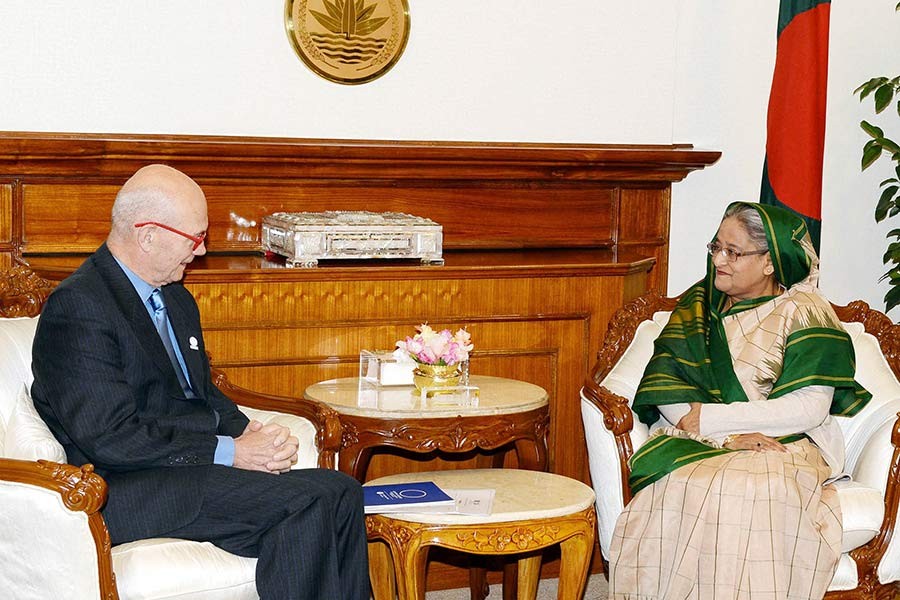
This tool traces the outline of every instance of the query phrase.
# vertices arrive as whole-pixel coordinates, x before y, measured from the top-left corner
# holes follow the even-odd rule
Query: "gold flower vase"
[[[459,364],[449,365],[436,365],[417,363],[416,367],[413,371],[413,379],[415,387],[420,391],[427,388],[449,388],[459,385],[461,373]]]

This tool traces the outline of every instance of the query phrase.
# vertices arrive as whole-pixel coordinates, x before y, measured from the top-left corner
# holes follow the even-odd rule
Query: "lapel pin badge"
[[[189,346],[191,350],[199,350],[198,340],[196,337],[192,336],[189,339]]]

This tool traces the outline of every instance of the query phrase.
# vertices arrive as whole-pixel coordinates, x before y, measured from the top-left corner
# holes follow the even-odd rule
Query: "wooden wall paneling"
[[[16,251],[13,236],[13,182],[0,179],[0,269],[7,270],[12,266],[12,257]]]
[[[584,189],[568,185],[533,187],[505,184],[501,186],[419,185],[412,187],[379,181],[368,185],[282,181],[266,185],[207,183],[200,179],[208,200],[209,216],[208,248],[210,252],[238,251],[251,252],[260,248],[260,225],[264,216],[279,211],[367,210],[377,203],[379,210],[403,212],[430,218],[443,225],[446,248],[612,247],[614,238],[614,224],[610,218],[612,189]],[[26,231],[23,252],[27,254],[90,252],[102,243],[109,229],[110,211],[119,185],[81,183],[28,183],[23,188]],[[480,218],[465,218],[478,213]]]
[[[403,279],[349,281],[338,276],[339,268],[292,274],[300,281],[257,283],[244,287],[218,283],[193,282],[191,271],[186,279],[200,306],[207,344],[216,364],[238,385],[276,394],[300,395],[307,386],[325,378],[357,375],[359,349],[391,349],[396,341],[412,333],[415,326],[426,321],[440,327],[466,327],[472,333],[476,348],[471,368],[473,373],[514,377],[546,387],[551,395],[551,469],[587,481],[588,475],[579,408],[575,400],[584,374],[593,362],[612,310],[626,301],[626,289],[645,290],[647,262],[630,273],[575,277],[544,277],[431,279],[427,274],[441,271],[423,267],[412,282]]]
[[[657,264],[651,275],[650,289],[666,289],[668,269],[668,248],[670,217],[670,186],[649,184],[644,186],[624,186],[620,188],[618,233],[617,246],[621,248],[627,248],[634,252],[656,258]]]
[[[185,171],[207,187],[211,206],[211,252],[246,250],[255,245],[258,223],[265,211],[363,207],[378,210],[414,210],[436,218],[445,228],[445,248],[608,246],[619,237],[613,220],[619,212],[606,209],[616,185],[657,182],[664,191],[670,183],[715,161],[720,153],[696,150],[688,145],[646,146],[614,145],[350,141],[188,136],[57,134],[0,132],[0,175],[19,176],[26,185],[59,184],[59,190],[33,188],[30,194],[35,208],[57,207],[62,215],[77,211],[78,243],[64,252],[80,252],[97,240],[99,224],[107,222],[109,198],[96,204],[90,199],[101,190],[89,186],[106,184],[117,188],[136,168],[152,162],[165,162]],[[38,221],[27,229],[39,238],[23,249],[24,255],[54,252],[66,244],[53,234],[64,224],[51,213],[37,211],[34,217],[49,219],[47,229]],[[668,250],[664,241],[661,256]],[[14,251],[14,260],[23,255]]]
[[[487,182],[426,181],[316,182],[307,180],[275,182],[265,186],[228,183],[205,183],[200,180],[209,201],[211,251],[236,250],[251,251],[259,248],[259,224],[265,215],[280,211],[370,210],[374,206],[383,211],[403,212],[433,219],[442,225],[445,249],[463,248],[476,249],[546,247],[610,247],[613,243],[613,232],[610,220],[611,189],[594,186],[588,191],[585,187],[566,183],[533,185]],[[235,212],[235,206],[241,205],[241,212]]]
[[[87,254],[96,249],[105,239],[110,227],[110,213],[116,193],[121,184],[103,184],[81,182],[64,184],[50,183],[26,183],[22,185],[23,207],[23,252],[30,254],[75,253]]]

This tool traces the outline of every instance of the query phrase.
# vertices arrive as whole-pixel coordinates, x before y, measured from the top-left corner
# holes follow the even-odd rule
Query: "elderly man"
[[[112,227],[106,242],[51,294],[43,310],[33,346],[34,398],[36,407],[75,464],[92,463],[109,484],[109,497],[103,512],[113,544],[151,537],[170,537],[210,542],[237,555],[258,557],[256,585],[262,599],[369,599],[367,562],[361,488],[355,480],[329,469],[289,470],[297,458],[297,441],[286,428],[248,420],[212,383],[195,299],[179,282],[192,258],[203,254],[208,221],[205,194],[190,177],[165,165],[151,165],[138,170],[119,191],[112,212]]]

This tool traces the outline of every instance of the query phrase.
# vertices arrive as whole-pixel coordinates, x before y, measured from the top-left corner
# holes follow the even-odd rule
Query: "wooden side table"
[[[411,385],[377,389],[361,383],[359,378],[342,378],[325,381],[309,386],[304,393],[305,398],[323,403],[339,413],[342,427],[342,439],[337,468],[363,482],[373,449],[380,447],[392,447],[416,453],[444,452],[459,453],[475,449],[492,450],[513,443],[521,469],[547,470],[547,439],[549,420],[548,393],[541,387],[525,382],[498,377],[472,376],[470,382],[481,389],[477,406],[447,406],[439,397],[423,402]]]
[[[396,590],[399,600],[423,600],[425,592],[425,570],[429,548],[435,546],[481,555],[519,555],[518,596],[521,600],[536,598],[542,550],[556,544],[561,546],[561,564],[558,598],[564,600],[582,597],[588,575],[596,528],[593,490],[579,481],[555,474],[514,469],[472,469],[391,475],[374,480],[368,485],[422,481],[433,481],[445,489],[492,488],[496,490],[492,513],[486,516],[424,513],[400,513],[366,516],[371,578],[375,600],[393,599]]]

